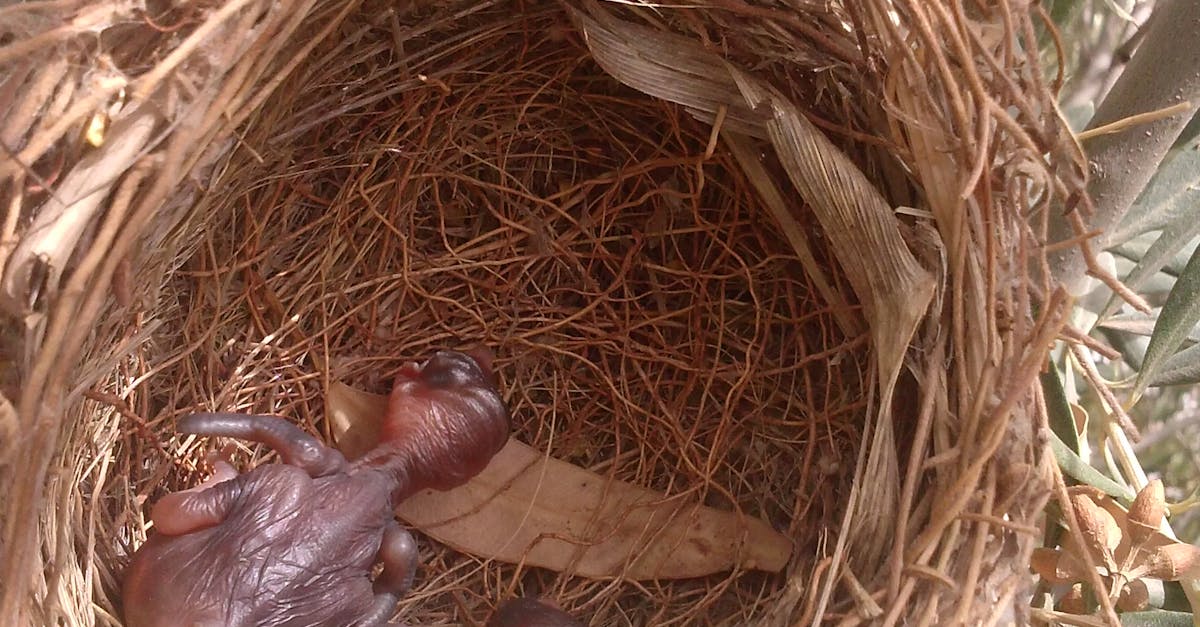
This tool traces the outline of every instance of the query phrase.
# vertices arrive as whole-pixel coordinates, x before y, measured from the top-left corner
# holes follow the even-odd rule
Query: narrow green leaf
[[[1196,193],[1196,202],[1192,208],[1191,215],[1182,216],[1164,228],[1161,234],[1122,281],[1129,289],[1138,292],[1146,281],[1152,277],[1200,234],[1200,220],[1196,219],[1195,211],[1200,208],[1200,192]],[[1124,301],[1113,294],[1100,317],[1103,318],[1115,311]]]
[[[1171,150],[1138,199],[1130,208],[1116,228],[1106,235],[1104,240],[1107,248],[1122,243],[1137,235],[1150,231],[1161,229],[1184,216],[1193,215],[1195,208],[1200,202],[1200,159],[1200,151],[1190,145],[1184,148]]]
[[[1109,329],[1100,328],[1098,330],[1108,344],[1118,351],[1127,365],[1135,371],[1140,370],[1144,357],[1146,345],[1148,342],[1147,338]]]
[[[1150,610],[1152,611],[1129,612],[1119,614],[1122,626],[1137,627],[1193,627],[1193,614],[1186,612],[1178,612],[1162,610]]]
[[[1073,452],[1078,454],[1080,447],[1073,416],[1063,385],[1060,372],[1054,363],[1050,363],[1046,371],[1040,375],[1047,409],[1049,426],[1062,442]]]
[[[1112,253],[1120,259],[1131,261],[1126,267],[1120,260],[1116,263],[1122,275],[1130,272],[1135,264],[1145,257],[1150,248],[1160,236],[1159,231],[1152,231],[1136,237],[1126,242],[1108,249]],[[1200,243],[1200,237],[1184,245],[1163,267],[1160,272],[1173,280],[1181,273],[1191,255]]]
[[[1186,149],[1189,145],[1193,145],[1195,140],[1200,139],[1200,111],[1192,116],[1193,117],[1186,126],[1174,143],[1172,149]]]
[[[1136,400],[1156,376],[1167,360],[1176,352],[1200,319],[1200,249],[1196,249],[1168,297],[1156,324],[1147,349],[1145,358],[1135,384],[1132,398]]]
[[[1200,344],[1195,344],[1173,355],[1165,362],[1157,375],[1151,382],[1150,386],[1163,386],[1200,383]]]
[[[1052,451],[1062,471],[1069,476],[1085,484],[1090,485],[1117,499],[1123,504],[1127,506],[1131,504],[1134,497],[1132,491],[1120,485],[1091,466],[1077,454],[1068,447],[1054,432],[1049,434]]]
[[[1097,324],[1098,328],[1110,329],[1144,337],[1152,337],[1154,333],[1158,320],[1161,316],[1162,308],[1154,308],[1149,315],[1138,312],[1116,315]],[[1189,341],[1200,342],[1200,327],[1192,327],[1185,336]]]

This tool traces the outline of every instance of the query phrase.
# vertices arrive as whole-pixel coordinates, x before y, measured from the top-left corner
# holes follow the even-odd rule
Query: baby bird
[[[406,364],[397,375],[378,446],[353,462],[280,417],[226,413],[193,414],[178,421],[180,433],[238,438],[266,444],[278,452],[283,462],[263,465],[239,476],[226,464],[219,464],[215,477],[197,488],[164,496],[150,511],[156,530],[134,554],[123,582],[124,614],[128,627],[189,626],[254,626],[385,625],[412,584],[418,556],[415,539],[393,519],[394,506],[408,496],[426,488],[449,490],[477,475],[508,440],[510,417],[493,380],[490,353],[439,352],[422,365]],[[372,580],[371,571],[382,561],[382,572]]]

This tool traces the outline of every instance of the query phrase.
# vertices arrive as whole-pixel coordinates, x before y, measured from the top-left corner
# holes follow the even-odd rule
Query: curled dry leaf
[[[481,474],[459,488],[445,492],[425,491],[407,499],[396,510],[402,519],[439,541],[465,553],[595,578],[619,576],[634,580],[696,577],[737,567],[777,572],[788,562],[792,547],[790,540],[760,520],[710,508],[596,474],[552,458],[511,438]],[[387,396],[368,394],[335,382],[327,392],[327,412],[339,448],[352,459],[364,452],[376,441],[379,423],[387,407]]]
[[[6,265],[0,281],[0,305],[17,315],[26,315],[31,291],[37,289],[36,267],[46,265],[55,278],[68,266],[68,261],[96,216],[106,210],[106,200],[110,191],[141,155],[160,119],[158,114],[146,107],[115,122],[104,145],[82,157],[38,210]]]
[[[1137,543],[1143,542],[1158,530],[1165,510],[1164,489],[1161,480],[1155,479],[1147,484],[1137,495],[1130,508],[1128,515],[1129,533],[1133,541]]]

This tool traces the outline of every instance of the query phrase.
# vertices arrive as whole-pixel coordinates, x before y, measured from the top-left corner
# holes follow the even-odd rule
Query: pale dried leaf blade
[[[721,106],[727,107],[725,122],[727,128],[757,137],[763,137],[762,120],[746,105],[722,60],[689,39],[616,19],[593,3],[586,3],[590,16],[575,9],[572,13],[598,65],[621,82],[646,94],[685,106],[691,114],[708,122]]]
[[[881,555],[890,542],[899,482],[899,473],[890,413],[891,399],[909,342],[925,314],[935,292],[935,278],[919,265],[900,233],[899,224],[887,202],[859,169],[789,103],[737,69],[731,71],[751,106],[773,112],[767,130],[792,183],[812,207],[865,310],[870,324],[881,389],[879,411],[875,419],[866,467],[855,479],[863,484],[854,508],[859,511],[854,534],[868,544],[862,550],[871,560]]]
[[[5,267],[0,302],[16,313],[22,313],[31,284],[34,267],[39,262],[47,264],[55,274],[63,271],[80,238],[100,210],[109,192],[141,154],[160,118],[149,106],[114,122],[105,145],[80,160],[39,210]]]
[[[18,433],[18,421],[15,408],[6,396],[0,392],[0,468],[4,462],[9,461],[9,454]]]
[[[860,320],[855,317],[844,297],[831,284],[826,272],[816,260],[809,245],[807,235],[791,211],[781,192],[764,168],[746,139],[735,134],[724,133],[726,144],[742,168],[744,174],[758,192],[801,262],[807,275],[813,282],[818,291],[834,309],[839,325],[846,334],[852,336],[860,333]]]
[[[875,345],[888,357],[881,372],[899,371],[899,358],[891,358],[906,347],[933,294],[934,280],[917,262],[901,236],[896,219],[889,205],[855,165],[783,98],[690,40],[616,20],[602,10],[592,9],[592,18],[576,11],[574,15],[588,37],[589,47],[603,68],[624,83],[645,93],[700,110],[714,113],[721,105],[730,108],[726,119],[740,119],[752,125],[765,125],[791,180],[806,201],[812,204],[856,290],[869,312],[875,308],[885,325],[876,331],[877,339],[886,337],[886,343]]]
[[[778,572],[787,564],[792,548],[790,540],[760,520],[702,506],[608,478],[552,458],[512,438],[481,474],[459,488],[445,492],[426,491],[409,498],[396,509],[399,516],[411,525],[459,551],[511,563],[521,563],[593,578],[619,576],[632,580],[690,578],[737,568]],[[326,394],[328,414],[337,444],[350,458],[360,455],[374,438],[387,407],[387,397],[363,392],[335,382]]]

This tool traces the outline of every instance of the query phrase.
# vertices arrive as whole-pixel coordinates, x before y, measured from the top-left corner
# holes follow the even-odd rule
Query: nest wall
[[[1040,273],[1045,211],[1077,190],[1080,178],[1034,54],[1033,16],[999,2],[935,8],[918,2],[640,7],[617,4],[290,2],[232,1],[144,7],[81,2],[55,14],[37,4],[0,9],[0,63],[7,65],[4,179],[5,404],[1,476],[11,508],[4,513],[3,612],[36,624],[120,624],[120,571],[146,534],[146,504],[204,477],[204,443],[174,435],[174,419],[200,409],[277,413],[330,440],[324,402],[331,381],[384,392],[396,367],[436,349],[481,343],[492,347],[517,440],[599,474],[762,519],[794,541],[793,559],[780,574],[738,570],[685,580],[597,580],[460,553],[423,535],[418,587],[402,602],[400,617],[415,624],[474,624],[502,599],[523,593],[548,596],[597,625],[858,623],[1020,621],[1038,515],[1049,492],[1035,377],[1064,306],[1057,284]],[[265,450],[242,447],[235,456],[242,466],[269,460]]]

